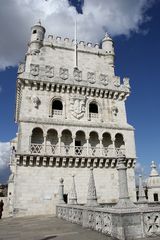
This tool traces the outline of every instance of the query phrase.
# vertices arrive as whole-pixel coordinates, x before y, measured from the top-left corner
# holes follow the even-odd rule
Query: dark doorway
[[[67,204],[68,202],[68,194],[63,194],[63,198],[65,203]]]
[[[154,201],[159,201],[158,198],[158,194],[156,193],[154,193],[153,197],[154,195]]]

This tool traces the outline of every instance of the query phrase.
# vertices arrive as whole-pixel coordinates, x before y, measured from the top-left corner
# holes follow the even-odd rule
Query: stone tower
[[[117,159],[117,154],[120,152],[126,156],[127,162],[127,173],[129,189],[129,194],[133,202],[136,198],[135,189],[134,167],[136,155],[135,151],[134,130],[132,126],[127,123],[126,115],[125,102],[130,93],[129,78],[124,78],[122,84],[119,77],[115,76],[114,59],[115,56],[113,42],[110,36],[107,33],[102,41],[102,48],[97,44],[85,43],[81,40],[77,45],[77,67],[75,67],[75,42],[67,38],[63,39],[50,35],[45,39],[45,28],[39,23],[32,27],[31,38],[24,63],[20,64],[18,69],[16,107],[16,120],[19,125],[16,146],[16,151],[11,158],[12,182],[10,197],[12,204],[13,213],[18,216],[23,215],[30,215],[54,213],[56,204],[58,200],[58,192],[59,180],[62,176],[64,180],[64,200],[67,201],[68,196],[72,183],[72,173],[76,176],[76,186],[78,203],[86,203],[87,199],[87,185],[90,173],[90,168],[94,167],[94,174],[97,193],[97,203],[116,203],[118,199],[118,174],[116,169]]]

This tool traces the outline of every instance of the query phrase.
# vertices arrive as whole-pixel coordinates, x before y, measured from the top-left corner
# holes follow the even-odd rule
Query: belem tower
[[[11,173],[8,183],[8,197],[4,198],[5,202],[4,215],[13,217],[50,214],[66,220],[103,233],[117,239],[123,240],[149,238],[160,236],[160,209],[159,205],[160,187],[160,177],[155,162],[152,162],[150,175],[144,187],[142,176],[139,176],[139,185],[136,189],[135,180],[135,173],[136,155],[134,133],[134,129],[127,121],[125,102],[130,93],[130,86],[128,78],[121,79],[115,75],[115,69],[114,60],[115,56],[112,38],[106,33],[101,44],[86,43],[82,41],[78,43],[76,39],[72,40],[67,38],[55,37],[51,35],[45,38],[45,29],[40,22],[32,26],[30,39],[24,62],[19,65],[17,78],[16,105],[15,119],[18,124],[18,134],[11,142],[12,153],[10,160]]]
[[[72,174],[76,176],[77,193],[80,204],[84,204],[86,199],[90,172],[90,168],[94,167],[94,174],[97,192],[98,202],[102,204],[107,203],[113,204],[117,202],[119,197],[119,186],[118,173],[116,169],[118,153],[121,153],[126,156],[127,175],[129,190],[129,195],[132,201],[136,201],[135,180],[134,165],[135,167],[136,157],[134,133],[134,128],[128,124],[126,114],[125,102],[130,93],[130,89],[129,78],[124,78],[122,82],[119,77],[115,75],[115,68],[114,61],[115,55],[113,42],[110,36],[107,34],[103,37],[101,49],[98,44],[86,43],[82,41],[78,42],[67,38],[63,39],[50,35],[45,38],[45,29],[39,22],[31,28],[31,35],[24,63],[19,64],[17,80],[16,105],[16,121],[18,124],[18,132],[17,136],[12,143],[13,153],[11,159],[11,168],[12,174],[9,181],[10,213],[16,216],[43,214],[55,213],[55,208],[58,201],[58,192],[59,180],[61,177],[65,180],[64,197],[64,202],[69,202],[69,193],[72,182]]]

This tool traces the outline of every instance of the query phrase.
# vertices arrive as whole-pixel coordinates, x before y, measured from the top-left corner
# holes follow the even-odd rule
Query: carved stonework
[[[70,109],[73,116],[78,119],[82,118],[84,116],[86,105],[86,97],[80,96],[76,96],[74,97],[75,96],[71,97],[70,102]]]
[[[114,116],[117,116],[118,112],[118,108],[115,106],[112,107],[112,112]]]
[[[104,86],[108,85],[109,81],[109,80],[108,76],[104,74],[100,74],[100,81]]]
[[[18,67],[18,74],[20,74],[24,72],[25,70],[25,64],[24,63],[20,63]]]
[[[75,182],[75,175],[72,175],[73,180],[72,181],[72,185],[69,195],[69,203],[72,204],[77,204],[77,196]]]
[[[69,75],[68,69],[64,68],[60,68],[60,73],[59,71],[60,78],[64,80],[68,79]]]
[[[87,75],[87,80],[90,82],[88,83],[94,84],[96,81],[95,73],[91,72],[88,72]]]
[[[160,213],[156,212],[158,213],[150,213],[144,214],[144,227],[145,235],[148,236],[155,236],[159,235],[160,237]]]
[[[33,104],[35,108],[38,108],[40,104],[40,100],[37,96],[33,96],[32,99]]]
[[[102,220],[101,213],[96,213],[95,218],[95,230],[100,232],[102,229]]]
[[[34,76],[38,76],[39,72],[39,65],[35,64],[31,64],[30,67],[30,73]]]
[[[106,213],[103,213],[102,216],[102,233],[110,235],[111,233],[111,229],[112,225],[111,220],[111,215]]]
[[[123,81],[123,83],[126,89],[130,89],[130,87],[129,78],[124,78]]]
[[[90,176],[88,186],[87,202],[87,205],[91,206],[94,205],[98,205],[97,202],[97,197],[95,183],[93,173],[93,168],[91,168],[90,171]]]
[[[50,78],[54,77],[54,67],[52,66],[46,65],[45,68],[45,73],[48,78]]]
[[[119,87],[120,87],[120,78],[119,77],[115,77],[114,80],[114,86]]]
[[[94,229],[95,221],[95,216],[94,212],[90,211],[88,211],[87,218],[87,226],[92,229]]]
[[[75,70],[74,68],[73,77],[74,75],[74,80],[79,82],[82,81],[82,71],[80,71],[80,70],[76,68]]]

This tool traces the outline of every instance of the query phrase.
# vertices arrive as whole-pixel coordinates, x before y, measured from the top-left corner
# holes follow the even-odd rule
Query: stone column
[[[58,149],[60,155],[61,153],[61,135],[58,135]]]
[[[44,154],[46,154],[46,141],[47,135],[44,135]]]
[[[103,156],[103,151],[102,138],[99,138],[100,144],[100,156]]]
[[[63,194],[64,196],[64,183],[63,185],[64,179],[62,178],[60,178],[59,183],[60,181],[59,188],[59,199],[58,203],[61,204],[66,204],[64,201]]]
[[[139,175],[139,197],[138,201],[139,203],[143,203],[147,202],[144,190],[142,180],[142,175]]]
[[[98,205],[97,201],[97,197],[95,183],[93,173],[93,168],[90,168],[90,176],[88,186],[87,202],[87,206],[96,206]]]
[[[72,176],[73,180],[72,181],[72,185],[69,195],[69,204],[77,204],[77,196],[75,182],[75,178],[74,180],[75,176],[74,173]]]
[[[87,156],[89,156],[89,137],[86,137],[87,150]]]
[[[76,136],[74,136],[72,137],[73,141],[73,157],[75,154],[75,140]]]
[[[120,153],[117,160],[118,160],[117,167],[118,172],[119,188],[119,200],[115,207],[116,208],[131,208],[135,207],[135,206],[131,200],[130,201],[128,190],[127,173],[126,160],[124,156]]]
[[[115,138],[110,139],[112,140],[112,149],[113,147],[112,152],[112,156],[114,156],[115,158],[116,154],[115,143]]]

